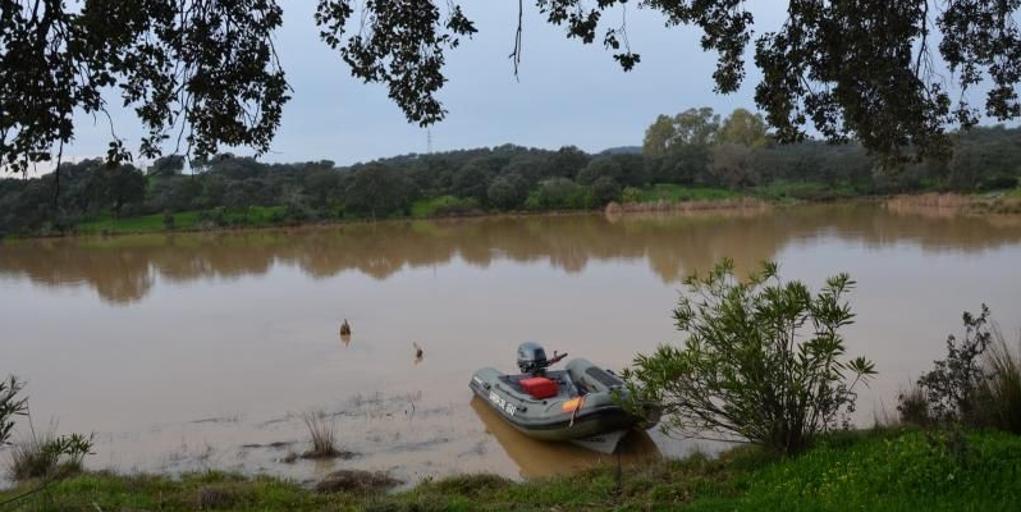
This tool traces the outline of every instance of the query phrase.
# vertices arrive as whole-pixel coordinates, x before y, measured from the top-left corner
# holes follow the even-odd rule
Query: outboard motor
[[[526,342],[519,345],[517,349],[517,364],[520,370],[524,374],[541,374],[549,364],[544,348],[538,344],[533,342]]]
[[[536,375],[543,375],[546,368],[562,360],[567,354],[557,354],[556,350],[553,357],[548,359],[544,348],[538,344],[533,342],[526,342],[519,345],[517,352],[517,363],[520,370],[523,374]]]

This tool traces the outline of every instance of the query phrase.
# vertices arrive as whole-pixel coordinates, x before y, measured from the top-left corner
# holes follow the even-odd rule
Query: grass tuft
[[[219,485],[214,485],[210,486],[204,486],[197,489],[195,499],[195,507],[199,510],[226,509],[233,507],[237,501],[237,495],[230,487]]]
[[[910,386],[907,390],[902,392],[898,397],[899,403],[897,407],[900,417],[900,423],[922,427],[926,427],[931,425],[933,421],[929,409],[929,402],[925,392],[916,382]]]
[[[9,474],[14,481],[49,478],[62,478],[82,472],[83,460],[91,447],[91,439],[81,435],[57,436],[51,431],[40,435],[33,432],[31,437],[13,446],[9,466]]]
[[[982,381],[979,391],[980,401],[989,425],[1021,436],[1021,355],[1007,344],[1000,331],[995,331],[995,340],[989,347],[985,355],[984,364],[988,377]],[[1017,346],[1021,348],[1021,338]]]
[[[322,410],[317,411],[307,411],[302,415],[302,419],[307,429],[311,445],[311,449],[302,454],[302,458],[330,458],[343,455],[336,447],[335,424]]]

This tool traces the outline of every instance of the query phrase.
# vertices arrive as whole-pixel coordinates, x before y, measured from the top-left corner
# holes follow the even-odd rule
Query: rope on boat
[[[577,406],[572,412],[569,424],[569,428],[573,427],[578,411],[584,406],[585,398],[588,395],[581,395]]]

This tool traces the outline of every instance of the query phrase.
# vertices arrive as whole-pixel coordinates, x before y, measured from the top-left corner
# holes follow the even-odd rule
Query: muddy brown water
[[[27,378],[35,430],[95,432],[97,445],[88,465],[125,471],[182,471],[210,468],[272,473],[307,480],[340,468],[386,470],[407,481],[459,472],[492,472],[516,478],[576,470],[604,460],[577,447],[534,442],[507,428],[468,393],[467,382],[475,368],[489,365],[512,370],[516,344],[530,339],[616,369],[662,342],[679,340],[669,315],[684,276],[729,255],[744,272],[765,258],[780,262],[783,275],[818,286],[827,275],[846,270],[859,283],[851,298],[858,322],[846,331],[851,354],[874,358],[881,376],[861,394],[856,420],[866,426],[884,410],[893,412],[897,391],[942,355],[946,335],[960,330],[960,312],[987,302],[1004,330],[1014,334],[1021,322],[1021,217],[967,217],[941,211],[891,210],[871,203],[785,208],[759,212],[606,216],[586,215],[381,223],[292,230],[9,242],[0,246],[0,372]],[[349,460],[284,462],[289,453],[307,449],[301,413],[320,410],[335,424],[339,446],[359,454]],[[712,449],[695,441],[670,439],[654,432],[628,441],[626,461]],[[351,320],[352,336],[342,339],[337,331],[344,318]],[[424,350],[418,361],[413,342]]]

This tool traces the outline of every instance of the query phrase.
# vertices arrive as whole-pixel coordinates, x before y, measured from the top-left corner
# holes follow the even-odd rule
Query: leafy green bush
[[[636,203],[641,202],[642,198],[642,192],[640,189],[633,187],[627,187],[622,191],[621,198],[622,202],[627,203]]]
[[[950,335],[946,341],[947,358],[935,361],[933,369],[920,377],[917,382],[919,393],[926,399],[926,413],[931,421],[938,424],[975,423],[978,417],[978,394],[984,375],[980,358],[992,340],[992,335],[987,326],[989,313],[988,309],[984,304],[979,315],[975,316],[968,312],[963,313],[965,329],[964,339],[958,341],[956,336]]]
[[[199,222],[204,224],[221,227],[228,225],[226,210],[224,207],[216,207],[208,210],[203,210],[198,213],[198,218]]]
[[[836,428],[855,407],[855,386],[875,375],[874,364],[861,357],[844,362],[845,345],[840,329],[852,323],[853,315],[843,297],[855,284],[845,273],[830,278],[820,292],[813,295],[801,281],[781,282],[775,264],[767,263],[744,283],[736,277],[732,260],[723,260],[704,277],[692,276],[685,281],[689,293],[683,294],[674,312],[677,328],[686,335],[682,346],[662,345],[651,355],[638,355],[632,368],[625,371],[632,407],[643,407],[650,402],[662,405],[664,429],[691,436],[741,438],[782,453],[796,453],[806,448],[817,434]]]
[[[595,205],[602,206],[612,201],[616,201],[620,198],[621,192],[620,186],[615,179],[604,176],[595,180],[590,187],[592,199]]]
[[[527,184],[519,174],[512,173],[507,175],[496,178],[489,187],[487,191],[487,198],[490,204],[502,210],[512,210],[520,207],[526,198],[527,192]]]
[[[593,203],[590,191],[585,187],[579,185],[569,179],[563,178],[554,178],[540,182],[538,188],[529,194],[525,204],[526,208],[536,210],[563,210],[592,208]]]

